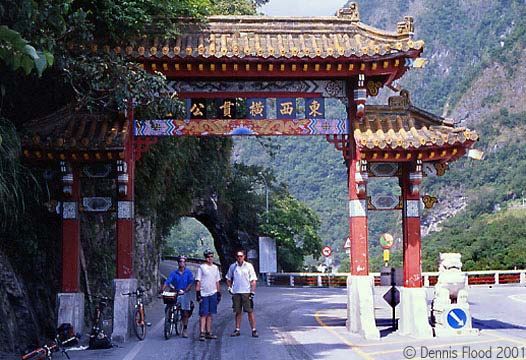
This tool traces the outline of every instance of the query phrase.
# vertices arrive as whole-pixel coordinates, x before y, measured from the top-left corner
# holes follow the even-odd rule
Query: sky
[[[334,15],[339,8],[343,7],[347,0],[269,0],[271,1],[258,9],[265,15],[276,16],[327,16]]]

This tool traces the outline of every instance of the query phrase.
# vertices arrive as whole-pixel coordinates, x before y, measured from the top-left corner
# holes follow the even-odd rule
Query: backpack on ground
[[[94,349],[106,349],[111,348],[114,346],[113,345],[110,338],[102,331],[101,331],[97,334],[92,334],[90,335],[89,344],[89,349],[93,350]]]
[[[72,346],[78,344],[78,338],[75,333],[74,331],[74,327],[69,323],[62,323],[57,329],[57,338],[60,343],[65,346]]]

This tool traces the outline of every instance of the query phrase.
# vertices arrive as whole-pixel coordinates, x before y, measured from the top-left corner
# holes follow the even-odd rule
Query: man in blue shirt
[[[189,292],[194,282],[193,272],[186,268],[186,256],[179,256],[178,261],[178,268],[171,273],[164,284],[161,291],[164,291],[168,287],[174,288],[178,294],[178,301],[181,305],[182,313],[182,318],[183,328],[182,337],[187,338],[187,326],[190,313],[190,303],[191,301]]]

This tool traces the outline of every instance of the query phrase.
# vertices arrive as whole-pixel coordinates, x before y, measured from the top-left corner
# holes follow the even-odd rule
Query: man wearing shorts
[[[233,310],[235,314],[235,329],[231,336],[240,336],[240,328],[242,317],[242,311],[247,312],[248,320],[252,329],[252,337],[258,337],[259,335],[256,329],[256,325],[253,300],[255,294],[257,277],[252,264],[245,261],[245,253],[243,249],[236,252],[236,261],[230,266],[226,276],[226,279],[229,292],[232,294]]]
[[[220,286],[221,275],[218,268],[213,262],[213,258],[214,254],[212,250],[206,249],[203,254],[206,262],[198,267],[196,278],[196,299],[200,305],[199,311],[200,319],[200,332],[199,341],[205,341],[205,339],[217,339],[216,335],[212,334],[211,330],[212,322],[212,314],[217,314],[217,306],[221,299]]]
[[[183,328],[182,337],[187,338],[187,327],[190,314],[190,305],[191,301],[189,292],[193,284],[194,280],[193,274],[190,270],[186,268],[186,257],[181,255],[178,259],[178,269],[174,270],[169,276],[162,287],[161,292],[165,290],[168,287],[174,287],[178,294],[177,301],[181,304]]]

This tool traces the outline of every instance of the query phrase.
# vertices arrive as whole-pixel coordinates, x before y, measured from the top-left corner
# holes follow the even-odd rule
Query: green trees
[[[262,234],[275,238],[278,250],[278,262],[284,271],[298,271],[302,269],[305,256],[312,255],[317,258],[319,256],[322,245],[321,237],[318,232],[320,226],[320,222],[316,213],[311,209],[296,199],[290,194],[284,185],[279,188],[275,188],[270,197],[269,221],[261,223],[260,228]]]
[[[42,2],[5,0],[0,7],[0,41],[0,65],[6,74],[0,80],[1,95],[0,114],[4,120],[0,125],[0,154],[0,197],[4,211],[21,197],[16,191],[20,177],[17,173],[19,145],[15,128],[23,125],[27,120],[46,115],[67,104],[74,103],[76,108],[91,111],[115,112],[127,110],[130,100],[134,105],[136,119],[146,119],[180,115],[181,104],[166,87],[164,75],[147,73],[136,64],[111,54],[95,53],[88,51],[93,40],[111,45],[127,43],[150,29],[168,34],[176,34],[180,25],[178,16],[190,16],[200,20],[211,14],[252,14],[265,0],[212,1],[208,0],[151,0],[129,1],[87,0],[62,0],[55,2]],[[265,202],[253,201],[255,194],[243,195],[244,191],[252,191],[251,187],[245,187],[242,172],[248,169],[236,169],[230,163],[231,139],[204,138],[200,139],[163,139],[138,161],[136,173],[136,202],[138,213],[153,218],[161,236],[166,236],[179,217],[189,213],[193,200],[214,192],[227,208],[238,206],[240,230],[256,235],[260,211]]]

